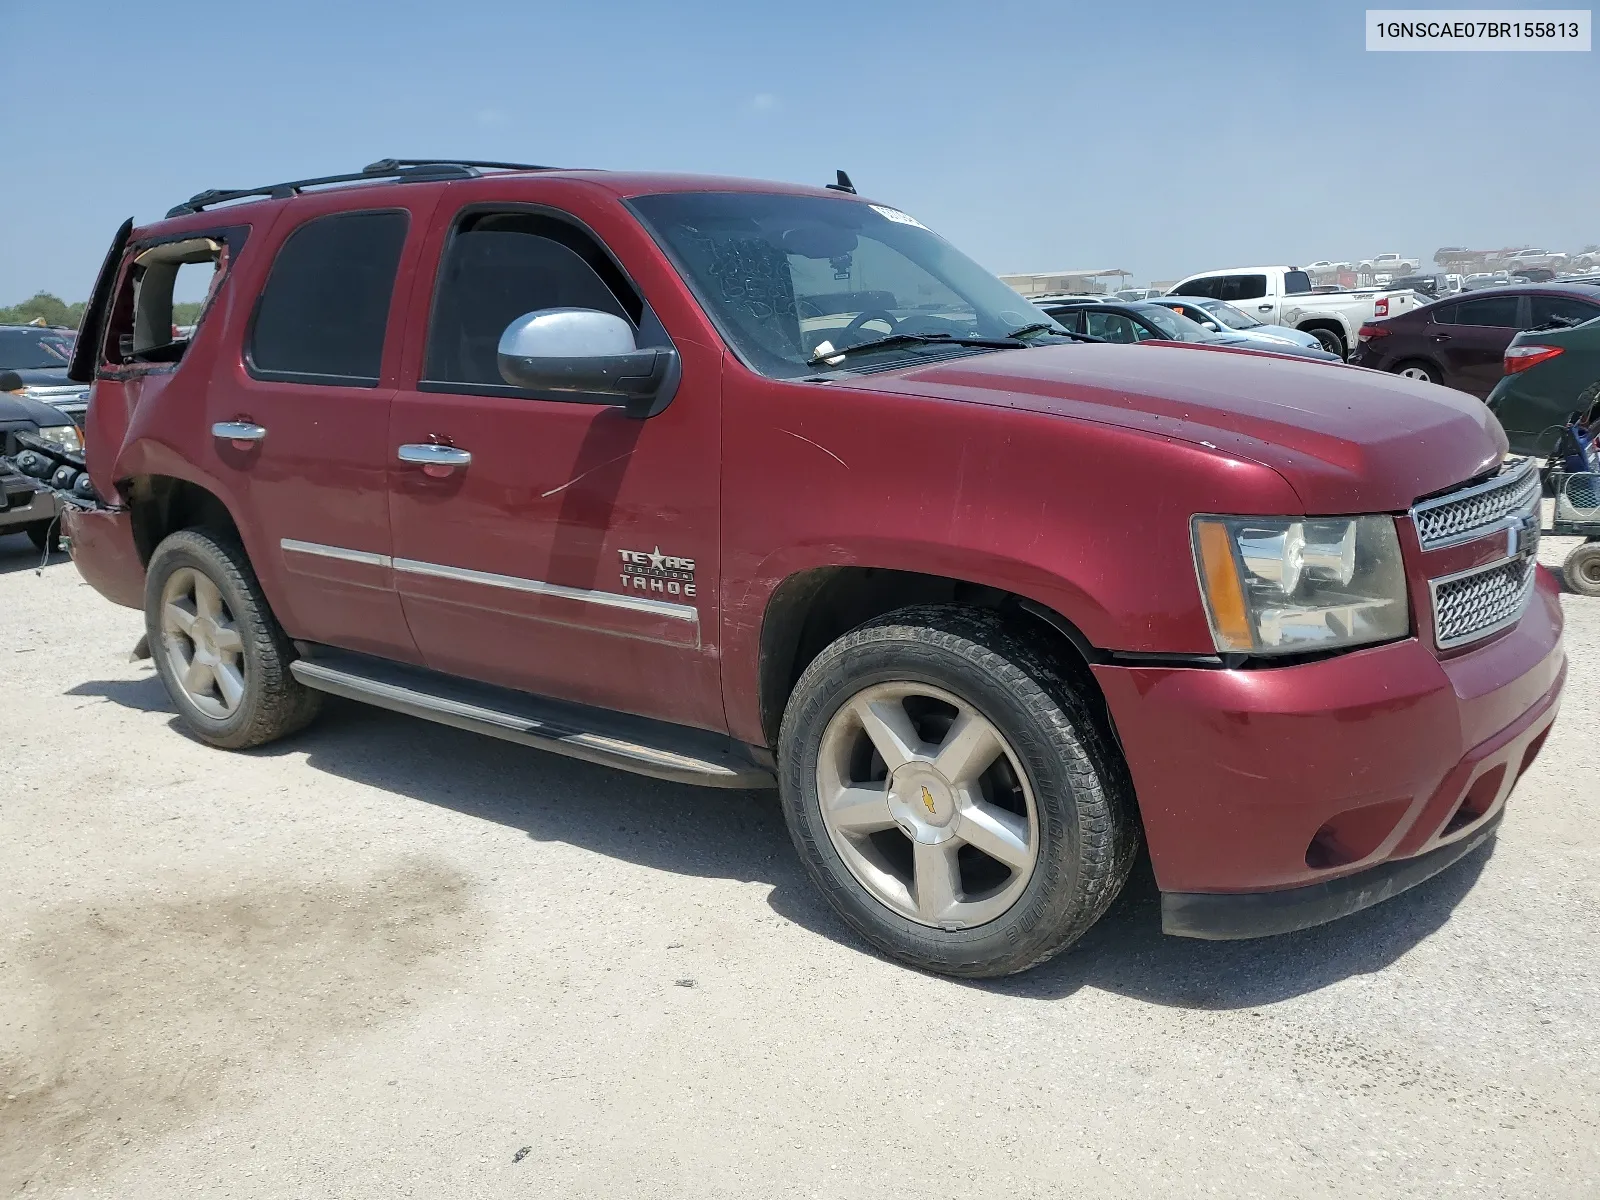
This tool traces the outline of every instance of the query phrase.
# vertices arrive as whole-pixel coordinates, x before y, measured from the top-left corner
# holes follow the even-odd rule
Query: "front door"
[[[666,331],[605,249],[581,227],[548,209],[474,208],[458,215],[439,254],[438,271],[413,301],[414,320],[428,325],[422,360],[395,398],[390,427],[390,499],[396,588],[425,663],[437,670],[536,693],[711,729],[723,729],[717,649],[720,352],[683,341],[681,381],[669,408],[648,420],[630,419],[617,407],[535,397],[503,382],[495,357],[501,332],[516,317],[545,307],[590,307],[622,316],[635,326],[640,344],[666,344]],[[447,454],[401,448],[443,445]]]
[[[403,264],[415,260],[432,197],[418,190],[405,204],[367,211],[317,211],[346,201],[341,196],[307,197],[275,255],[245,337],[245,354],[216,372],[207,391],[206,416],[216,461],[210,465],[244,511],[253,561],[284,626],[296,637],[406,661],[418,659],[388,567],[391,547],[387,498],[388,429],[398,337],[388,334],[400,304],[391,302]]]

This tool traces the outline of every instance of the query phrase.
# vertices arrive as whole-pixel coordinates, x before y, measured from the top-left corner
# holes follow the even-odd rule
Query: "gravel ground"
[[[0,538],[0,660],[7,729],[0,769],[0,1194],[139,1197],[862,1196],[1592,1197],[1600,1193],[1600,957],[1600,865],[1593,819],[1600,781],[1600,601],[1566,596],[1571,676],[1557,733],[1518,791],[1496,843],[1410,894],[1332,926],[1265,942],[1209,944],[1162,938],[1150,879],[1141,877],[1081,945],[1030,975],[980,987],[924,976],[874,958],[832,917],[800,874],[772,794],[706,791],[640,779],[341,702],[306,736],[245,756],[209,750],[181,735],[149,664],[128,662],[142,618],[99,599],[66,564],[36,573],[24,539]]]

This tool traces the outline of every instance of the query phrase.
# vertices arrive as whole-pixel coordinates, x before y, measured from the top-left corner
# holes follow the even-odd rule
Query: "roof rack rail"
[[[482,169],[509,170],[548,170],[553,168],[531,164],[474,160],[436,159],[403,159],[387,158],[369,164],[358,172],[317,177],[243,189],[208,189],[169,209],[166,216],[170,218],[194,214],[212,206],[249,197],[288,199],[307,189],[326,185],[388,178],[404,182],[418,182],[474,178],[480,175]]]

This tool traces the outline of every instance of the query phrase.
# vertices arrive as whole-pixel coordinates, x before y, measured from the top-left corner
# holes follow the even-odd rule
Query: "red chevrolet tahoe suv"
[[[1535,562],[1539,481],[1532,464],[1508,461],[1497,421],[1470,397],[1404,378],[1186,343],[1101,344],[1066,331],[913,218],[850,189],[477,163],[385,160],[357,174],[196,196],[156,224],[120,230],[95,289],[72,374],[93,384],[86,457],[104,507],[69,514],[71,552],[85,578],[112,601],[144,609],[155,666],[188,728],[219,748],[252,747],[305,726],[325,692],[668,780],[741,788],[776,784],[804,866],[847,922],[890,956],[933,971],[977,977],[1027,969],[1078,938],[1109,906],[1146,839],[1169,933],[1227,939],[1299,929],[1370,905],[1439,871],[1488,838],[1555,718],[1565,667],[1555,582]],[[172,331],[173,281],[186,269],[210,280],[202,316],[189,336]]]

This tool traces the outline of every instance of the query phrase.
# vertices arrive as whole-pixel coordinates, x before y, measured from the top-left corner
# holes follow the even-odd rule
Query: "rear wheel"
[[[1436,384],[1440,383],[1441,379],[1437,369],[1426,363],[1416,360],[1410,360],[1399,364],[1392,369],[1393,373],[1409,378]]]
[[[1030,968],[1076,940],[1099,918],[1126,880],[1139,841],[1125,769],[1095,717],[1046,657],[990,612],[927,606],[892,613],[837,640],[806,668],[790,699],[780,735],[781,784],[788,827],[808,871],[846,922],[886,954],[917,967],[969,978],[1003,975]]]
[[[1343,338],[1337,333],[1330,329],[1323,327],[1319,327],[1303,331],[1310,333],[1316,338],[1323,349],[1339,356],[1341,360],[1346,359],[1346,350]]]
[[[194,528],[168,536],[156,549],[147,570],[145,601],[147,638],[156,667],[187,728],[198,738],[219,748],[244,749],[272,741],[307,725],[320,708],[320,694],[302,686],[288,670],[294,655],[292,645],[272,614],[242,548],[229,539]]]
[[[1588,542],[1574,549],[1568,556],[1563,565],[1563,576],[1568,586],[1576,593],[1587,596],[1600,597],[1600,542]]]

